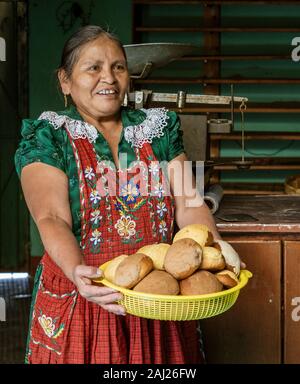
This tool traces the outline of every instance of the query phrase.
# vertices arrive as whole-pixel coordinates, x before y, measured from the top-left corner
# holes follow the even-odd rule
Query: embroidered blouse
[[[79,242],[81,232],[79,186],[78,176],[73,151],[66,130],[66,128],[73,139],[86,137],[93,145],[100,160],[108,160],[113,162],[113,157],[108,143],[100,132],[93,126],[83,121],[75,106],[72,106],[66,110],[58,112],[44,112],[37,120],[31,119],[23,119],[21,131],[22,137],[15,155],[15,163],[17,172],[19,176],[23,167],[34,162],[41,162],[58,168],[67,174],[69,182],[69,198],[73,222],[73,232]],[[136,160],[135,147],[139,148],[146,142],[151,143],[153,151],[158,161],[170,161],[184,152],[182,136],[179,119],[176,113],[168,111],[162,108],[134,110],[127,108],[122,108],[121,113],[123,128],[118,147],[118,153],[126,153],[128,163],[124,166],[128,167],[132,161]]]

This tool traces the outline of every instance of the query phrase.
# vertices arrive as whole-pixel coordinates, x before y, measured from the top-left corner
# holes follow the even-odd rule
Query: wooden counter
[[[242,290],[234,307],[227,312],[214,318],[201,320],[208,363],[300,363],[300,196],[275,196],[225,196],[218,211],[215,215],[218,228],[224,239],[229,241],[247,264],[247,268],[254,274],[248,285]],[[250,215],[258,221],[235,222],[233,217],[237,215]]]
[[[223,233],[237,234],[238,233],[259,234],[284,233],[287,235],[294,233],[300,235],[300,196],[286,195],[278,195],[266,196],[262,195],[254,196],[225,196],[222,201],[219,209],[215,216],[218,228]],[[225,218],[229,215],[237,215],[242,214],[249,215],[258,221],[248,221],[246,220],[238,222],[230,221],[220,220],[221,217]]]

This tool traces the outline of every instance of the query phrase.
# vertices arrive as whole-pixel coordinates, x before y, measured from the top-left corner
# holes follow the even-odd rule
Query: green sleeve
[[[178,116],[175,112],[172,111],[168,112],[168,116],[169,116],[167,129],[168,139],[168,161],[170,161],[184,152],[183,137],[182,139],[183,133],[180,126],[180,120]]]
[[[65,171],[65,165],[64,156],[62,148],[62,139],[61,141],[62,134],[61,129],[57,130],[46,120],[38,120],[24,119],[22,123],[21,132],[22,136],[17,150],[15,154],[15,162],[16,170],[19,176],[24,166],[36,162],[41,162],[58,168]]]

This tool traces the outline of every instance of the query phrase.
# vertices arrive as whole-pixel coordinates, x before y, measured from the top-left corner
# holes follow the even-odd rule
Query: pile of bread
[[[171,245],[164,243],[143,246],[137,253],[130,255],[121,255],[112,259],[104,271],[104,275],[107,280],[118,286],[140,292],[155,294],[172,295],[198,295],[214,293],[233,287],[239,283],[238,277],[240,270],[240,261],[238,255],[229,244],[221,240],[214,242],[212,234],[205,225],[197,224],[188,225],[177,232]]]

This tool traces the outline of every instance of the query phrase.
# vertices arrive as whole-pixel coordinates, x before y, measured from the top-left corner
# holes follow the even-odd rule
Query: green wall
[[[27,210],[25,206],[18,177],[15,171],[14,156],[19,140],[20,115],[23,113],[22,106],[19,99],[18,68],[17,52],[18,48],[16,43],[20,37],[17,34],[16,3],[10,2],[0,2],[0,37],[5,39],[5,43],[6,61],[0,61],[0,270],[13,270],[24,265],[27,236]],[[21,16],[18,22],[22,22]]]
[[[46,109],[55,110],[63,107],[63,100],[58,90],[56,83],[55,69],[60,65],[60,56],[65,40],[81,26],[81,18],[74,19],[74,23],[72,28],[65,33],[61,25],[61,14],[65,12],[59,8],[63,3],[72,3],[59,0],[41,0],[35,1],[31,0],[29,3],[29,57],[30,115],[33,119]],[[124,44],[131,43],[131,2],[114,0],[106,1],[96,1],[82,0],[77,2],[81,5],[83,10],[88,13],[90,4],[95,4],[91,9],[89,23],[99,25],[117,34]],[[65,17],[66,22],[71,17]]]

